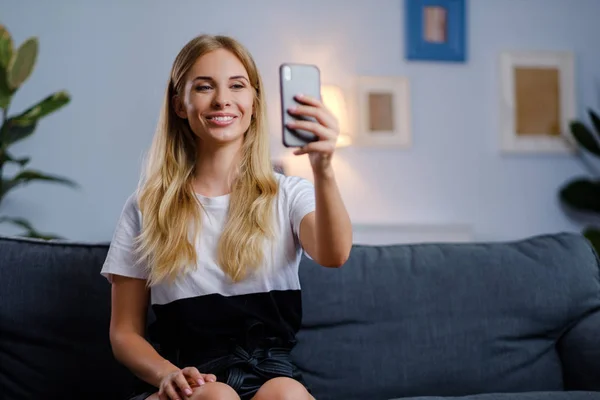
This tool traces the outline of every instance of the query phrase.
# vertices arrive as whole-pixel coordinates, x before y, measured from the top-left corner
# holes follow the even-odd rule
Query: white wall
[[[577,160],[566,156],[500,156],[498,149],[497,55],[502,49],[571,49],[577,57],[577,98],[581,117],[586,107],[599,108],[600,53],[598,49],[600,0],[469,0],[469,59],[467,64],[407,63],[404,59],[402,0],[292,0],[146,1],[3,0],[0,21],[7,26],[19,44],[29,35],[39,35],[41,50],[36,71],[14,100],[13,111],[21,110],[55,90],[66,88],[73,96],[72,104],[42,122],[35,136],[13,149],[17,154],[32,155],[32,167],[69,176],[83,185],[79,191],[39,183],[12,193],[2,206],[2,213],[27,216],[42,230],[55,232],[75,240],[109,240],[122,205],[137,183],[141,157],[152,137],[171,62],[181,46],[193,36],[202,32],[231,34],[239,39],[252,51],[263,74],[269,100],[274,156],[282,155],[278,117],[277,68],[281,62],[299,61],[319,64],[324,83],[334,83],[350,91],[354,75],[404,75],[411,78],[414,144],[410,151],[370,150],[347,147],[336,154],[336,167],[344,198],[354,222],[458,223],[471,225],[476,239],[508,239],[539,233],[579,229],[562,211],[555,197],[560,184],[584,171]],[[294,163],[295,170],[307,172],[305,160]],[[1,233],[14,232],[0,225]]]

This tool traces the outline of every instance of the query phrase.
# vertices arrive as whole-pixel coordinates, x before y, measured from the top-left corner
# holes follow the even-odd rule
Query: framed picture
[[[406,59],[411,60],[457,62],[463,62],[467,59],[466,38],[466,9],[465,0],[405,0],[405,43]]]
[[[406,77],[386,77],[364,76],[357,79],[357,101],[359,122],[353,144],[360,146],[377,146],[403,148],[409,147],[412,143],[409,83]]]
[[[576,109],[574,67],[574,58],[571,52],[560,52],[538,51],[533,52],[517,51],[515,52],[503,52],[500,56],[500,144],[502,152],[519,153],[573,153],[575,149],[574,141],[569,130],[569,124],[576,116]]]

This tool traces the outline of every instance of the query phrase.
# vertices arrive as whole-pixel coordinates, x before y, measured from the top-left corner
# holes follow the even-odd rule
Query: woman
[[[289,126],[313,131],[320,139],[295,151],[295,155],[308,154],[314,175],[314,182],[273,172],[270,160],[263,85],[252,57],[239,43],[229,37],[202,35],[192,40],[180,51],[173,64],[158,129],[153,142],[147,167],[138,189],[125,203],[102,272],[112,284],[112,309],[110,339],[115,357],[138,377],[142,386],[135,399],[273,399],[284,395],[299,399],[312,399],[289,355],[301,322],[301,302],[298,266],[303,250],[318,263],[326,267],[339,267],[347,260],[351,247],[351,225],[337,187],[331,163],[338,132],[337,121],[318,99],[299,96],[300,105],[289,113],[315,117],[318,122],[298,121]],[[146,314],[149,301],[157,318],[149,332],[152,345],[145,338]]]

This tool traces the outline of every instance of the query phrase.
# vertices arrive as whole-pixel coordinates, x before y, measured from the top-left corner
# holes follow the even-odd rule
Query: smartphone
[[[312,117],[298,116],[292,115],[288,112],[288,108],[301,104],[293,98],[298,94],[302,94],[321,99],[320,71],[316,65],[303,64],[285,63],[279,67],[281,104],[282,122],[282,142],[285,147],[301,147],[311,142],[317,141],[318,137],[311,132],[300,129],[291,129],[286,126],[287,123],[298,119],[317,121]]]

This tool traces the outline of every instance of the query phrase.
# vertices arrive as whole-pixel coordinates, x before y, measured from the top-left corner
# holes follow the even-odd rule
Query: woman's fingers
[[[310,153],[316,153],[331,154],[335,149],[335,143],[328,141],[318,141],[316,142],[312,142],[307,145],[296,150],[294,152],[295,155],[300,155]]]
[[[320,124],[316,122],[310,121],[294,121],[286,124],[291,129],[300,129],[308,131],[313,133],[319,137],[319,140],[331,140],[335,137],[335,133],[329,129]]]
[[[187,367],[182,370],[183,374],[193,382],[200,386],[204,384],[205,382],[205,378],[204,380],[203,374],[200,373],[197,368],[193,367]]]
[[[205,381],[210,382],[216,382],[217,380],[216,376],[213,374],[202,374],[204,378]]]
[[[192,390],[183,372],[178,374],[173,379],[174,383],[181,393],[183,393],[187,396],[191,396],[192,394]]]
[[[317,119],[322,124],[337,131],[339,128],[337,119],[330,109],[328,109],[320,99],[305,95],[300,94],[294,97],[299,102],[304,105],[294,107],[288,111],[293,114],[311,116]]]
[[[173,382],[169,382],[164,384],[159,392],[159,399],[162,400],[180,400],[180,398],[175,389],[175,386],[171,383]]]
[[[322,101],[314,97],[308,95],[298,94],[297,95],[293,97],[301,103],[317,107],[323,106],[323,105]]]
[[[336,129],[338,124],[336,119],[327,109],[323,108],[319,108],[312,106],[304,106],[300,106],[292,107],[288,109],[289,113],[294,116],[300,116],[313,117],[322,125],[329,128]]]

